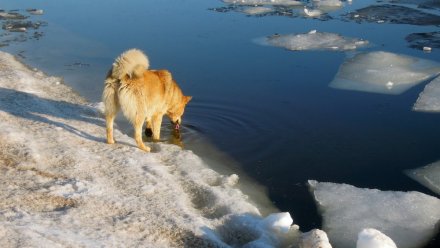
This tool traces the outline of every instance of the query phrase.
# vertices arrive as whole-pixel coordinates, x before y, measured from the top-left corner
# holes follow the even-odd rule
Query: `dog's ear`
[[[192,99],[192,96],[184,96],[185,105],[186,104]]]

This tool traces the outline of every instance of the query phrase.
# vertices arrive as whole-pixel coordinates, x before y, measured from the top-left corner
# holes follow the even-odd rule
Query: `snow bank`
[[[410,170],[406,171],[406,174],[410,177],[423,185],[439,195],[440,195],[440,161],[436,162],[423,167],[412,170]]]
[[[41,72],[25,67],[8,54],[0,51],[0,247],[139,247],[228,247],[234,245],[268,247],[283,246],[294,241],[298,228],[291,228],[292,220],[288,213],[279,213],[263,217],[258,209],[246,195],[235,186],[240,181],[237,175],[221,175],[209,168],[200,158],[190,151],[182,150],[176,146],[159,143],[152,144],[154,153],[145,153],[136,148],[134,140],[115,129],[116,145],[105,144],[105,122],[97,110],[61,82],[60,78],[46,76]]]
[[[330,84],[330,87],[347,90],[352,90],[369,92],[387,94],[401,94],[412,87],[437,75],[440,71],[440,64],[436,62],[408,56],[395,54],[387,52],[379,51],[378,52],[362,53],[348,59],[341,65],[337,74]]]
[[[438,231],[436,226],[440,218],[440,199],[417,192],[406,192],[382,191],[375,189],[361,189],[347,184],[325,183],[314,181],[309,181],[310,188],[313,192],[316,201],[323,215],[323,230],[328,233],[331,244],[335,247],[342,248],[355,247],[356,243],[357,234],[365,228],[373,228],[379,230],[392,239],[396,243],[399,248],[419,247],[429,240]]]
[[[352,50],[367,45],[369,41],[361,40],[362,39],[344,37],[338,34],[333,33],[319,32],[313,30],[307,33],[297,34],[278,35],[274,35],[267,37],[264,41],[265,43],[273,46],[280,47],[290,50],[322,50],[339,51]]]
[[[440,112],[440,77],[435,78],[435,79],[425,86],[424,90],[421,92],[416,102],[413,107],[413,110],[417,111],[430,112]]]

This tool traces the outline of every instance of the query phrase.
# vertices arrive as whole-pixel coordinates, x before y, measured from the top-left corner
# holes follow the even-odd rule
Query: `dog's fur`
[[[134,138],[139,148],[147,152],[150,152],[150,147],[144,145],[142,138],[142,129],[144,121],[146,121],[146,128],[152,130],[153,140],[160,140],[160,131],[163,115],[166,114],[174,125],[179,125],[186,105],[192,97],[188,96],[184,96],[181,90],[173,79],[170,72],[166,70],[148,70],[149,65],[149,61],[147,57],[142,51],[135,49],[130,49],[119,56],[115,61],[105,80],[105,85],[102,97],[105,107],[105,111],[107,139],[107,143],[112,144],[115,142],[113,136],[113,122],[117,113],[121,108],[124,115],[132,124],[134,128]]]

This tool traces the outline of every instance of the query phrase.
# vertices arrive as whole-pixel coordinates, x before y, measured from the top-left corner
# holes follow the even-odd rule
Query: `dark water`
[[[237,162],[238,166],[252,178],[267,187],[270,198],[280,210],[292,213],[295,221],[305,231],[320,226],[321,220],[306,184],[308,179],[350,184],[361,187],[403,191],[414,190],[431,195],[435,194],[404,175],[403,170],[424,166],[440,159],[440,114],[429,114],[410,111],[424,85],[419,85],[400,95],[387,95],[337,90],[328,87],[342,62],[351,52],[293,52],[273,47],[259,45],[252,40],[277,33],[304,33],[313,29],[369,40],[372,45],[360,51],[385,51],[413,56],[440,62],[440,50],[438,37],[440,8],[436,1],[399,1],[407,3],[393,8],[389,1],[354,1],[320,19],[303,18],[296,9],[278,8],[279,12],[261,16],[247,16],[239,11],[241,7],[227,5],[217,0],[88,1],[84,0],[43,1],[5,0],[0,7],[7,10],[33,8],[41,8],[46,12],[41,16],[32,16],[31,20],[41,20],[48,23],[37,30],[44,34],[38,39],[29,34],[1,49],[24,57],[25,62],[56,75],[60,75],[81,94],[92,101],[100,101],[104,75],[115,57],[128,48],[136,47],[145,51],[149,56],[152,68],[166,68],[171,71],[185,93],[194,96],[185,113],[182,144],[203,157],[211,156],[199,143],[202,137]],[[431,54],[422,52],[420,44],[433,46]],[[426,247],[439,247],[439,235]],[[352,20],[348,12],[358,10],[359,19]],[[372,16],[375,10],[384,22],[378,23]],[[417,33],[432,33],[434,38],[427,35],[410,35]],[[420,15],[421,10],[431,15]],[[373,9],[370,4],[382,6]],[[0,36],[3,40],[12,36]]]

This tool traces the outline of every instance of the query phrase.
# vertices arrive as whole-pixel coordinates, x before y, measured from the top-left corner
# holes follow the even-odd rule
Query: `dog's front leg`
[[[144,118],[140,118],[140,116],[136,116],[136,118],[134,124],[133,123],[134,129],[134,138],[138,146],[138,148],[147,152],[150,152],[150,147],[146,146],[145,145],[142,140],[142,128],[144,120]]]
[[[163,115],[161,114],[156,114],[158,115],[154,115],[152,119],[152,126],[153,136],[153,140],[158,141],[160,140],[160,136],[161,126]]]

